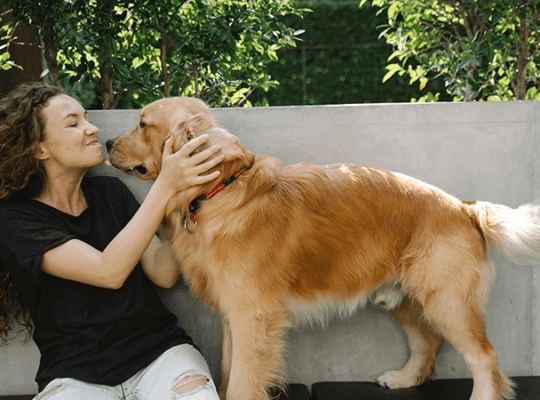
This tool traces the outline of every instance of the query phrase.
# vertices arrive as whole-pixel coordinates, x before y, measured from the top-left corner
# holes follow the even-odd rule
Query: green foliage
[[[267,92],[255,92],[251,98],[254,104],[267,105],[261,99],[267,99],[268,105],[275,106],[362,103],[408,102],[412,99],[428,100],[427,92],[443,92],[441,100],[451,99],[444,92],[444,82],[440,79],[431,81],[422,91],[418,85],[410,87],[408,77],[396,75],[387,82],[381,82],[385,74],[386,59],[392,54],[392,47],[378,38],[377,26],[387,21],[383,16],[377,14],[377,9],[368,7],[358,8],[358,1],[319,0],[299,2],[301,7],[308,7],[313,11],[304,14],[302,20],[292,15],[285,18],[286,23],[306,31],[301,35],[302,40],[296,48],[283,48],[278,53],[280,62],[268,64],[268,73],[281,84]],[[432,95],[430,101],[436,96]]]
[[[395,75],[408,75],[412,83],[419,81],[422,86],[436,77],[444,77],[447,92],[456,100],[540,100],[538,89],[540,85],[540,2],[536,0],[465,0],[458,2],[447,0],[373,0],[372,4],[381,8],[381,12],[386,12],[387,21],[383,26],[384,30],[381,35],[393,46],[395,52],[388,58],[387,72],[383,80],[389,79]],[[368,0],[361,0],[360,8],[366,4]]]
[[[139,107],[164,96],[175,95],[201,97],[214,106],[246,105],[248,96],[257,88],[267,90],[277,84],[266,72],[266,64],[277,59],[277,50],[284,46],[294,47],[299,33],[278,18],[288,14],[301,16],[302,12],[292,0],[168,0],[161,2],[150,0],[55,0],[21,3],[17,0],[5,0],[18,9],[18,18],[31,23],[40,12],[55,15],[50,3],[61,2],[66,17],[57,16],[62,23],[54,25],[57,51],[56,59],[61,67],[58,76],[60,83],[76,92],[82,92],[82,88],[100,88],[99,98],[105,108],[119,107],[126,108]],[[86,101],[96,102],[96,95],[87,97]]]
[[[15,64],[10,58],[9,47],[12,42],[18,38],[14,36],[15,24],[11,21],[9,21],[2,23],[2,19],[0,14],[0,42],[6,42],[0,46],[0,70],[8,70],[15,67],[21,69],[22,69],[19,65]]]

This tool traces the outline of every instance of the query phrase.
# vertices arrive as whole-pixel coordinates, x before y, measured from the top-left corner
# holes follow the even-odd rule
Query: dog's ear
[[[218,144],[222,146],[222,153],[225,157],[225,161],[231,161],[242,158],[245,155],[246,151],[237,138],[220,125],[211,115],[205,114],[197,114],[180,123],[174,128],[172,133],[175,137],[174,148],[175,152],[189,141],[203,134],[209,134],[210,140],[193,152],[196,153],[214,145]]]
[[[182,122],[178,123],[171,133],[175,138],[173,146],[173,151],[176,152],[181,148],[188,142],[194,138],[195,136],[190,127],[186,125],[187,120]],[[201,151],[203,149],[197,149],[195,152]]]

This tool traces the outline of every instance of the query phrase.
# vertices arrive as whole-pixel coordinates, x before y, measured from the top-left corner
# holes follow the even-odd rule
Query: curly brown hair
[[[9,201],[25,197],[33,197],[41,194],[45,181],[45,170],[35,156],[40,142],[44,140],[44,132],[45,122],[42,110],[46,105],[49,99],[55,96],[66,93],[62,87],[49,85],[41,82],[22,84],[10,93],[0,101],[0,207]],[[15,289],[12,284],[9,274],[5,267],[0,264],[0,341],[5,344],[9,338],[9,334],[17,323],[27,330],[29,336],[32,331],[32,324],[28,310],[25,306],[20,303]]]

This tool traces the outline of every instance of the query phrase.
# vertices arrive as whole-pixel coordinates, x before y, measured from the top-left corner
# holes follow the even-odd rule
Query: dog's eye
[[[141,121],[139,124],[139,128],[142,129],[143,129],[147,126],[146,125],[145,123]]]

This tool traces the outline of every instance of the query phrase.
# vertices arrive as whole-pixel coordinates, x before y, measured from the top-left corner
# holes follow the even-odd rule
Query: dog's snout
[[[114,143],[115,139],[111,139],[106,142],[106,147],[108,152],[110,153],[112,147]]]

